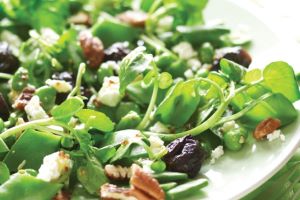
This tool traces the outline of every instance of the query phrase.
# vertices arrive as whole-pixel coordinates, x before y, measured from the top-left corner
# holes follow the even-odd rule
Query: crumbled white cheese
[[[219,159],[223,154],[224,156],[224,151],[223,146],[219,146],[213,150],[211,154],[211,159],[210,163],[213,164],[215,163],[217,159]]]
[[[174,20],[174,17],[172,16],[166,16],[162,18],[158,21],[157,28],[157,32],[165,32],[171,30]]]
[[[161,152],[165,149],[166,149],[164,145],[164,143],[159,137],[155,136],[151,136],[149,137],[150,147],[151,151],[155,154],[157,154]]]
[[[54,44],[59,40],[60,36],[54,31],[52,30],[54,29],[48,28],[42,28],[40,32],[41,32],[41,36],[43,40],[47,42],[49,45],[53,45]]]
[[[108,61],[101,64],[101,69],[111,69],[117,72],[118,73],[119,73],[120,67],[119,63],[118,63],[115,61]]]
[[[225,123],[224,123],[221,129],[222,129],[223,132],[227,132],[235,128],[238,128],[238,123],[237,125],[235,121],[230,121]]]
[[[148,129],[152,132],[159,133],[170,133],[170,131],[168,127],[164,124],[158,121],[159,122],[157,122],[151,127]]]
[[[24,108],[28,118],[31,121],[40,119],[44,119],[49,117],[45,111],[41,106],[40,104],[40,100],[38,96],[33,96],[26,106]]]
[[[188,60],[187,63],[188,67],[189,67],[194,71],[198,71],[201,67],[202,66],[200,61],[198,61],[200,60],[196,58],[192,58]]]
[[[285,137],[282,133],[281,130],[276,130],[271,133],[267,135],[268,142],[269,140],[270,142],[274,140],[279,139],[282,141],[285,141]]]
[[[119,77],[115,76],[110,76],[112,77],[105,77],[104,80],[102,87],[98,93],[98,95],[97,100],[98,100],[103,104],[108,106],[113,107],[117,106],[120,101],[121,101],[122,97],[119,91],[120,84]]]
[[[62,93],[66,93],[71,91],[72,89],[72,85],[69,83],[63,80],[54,80],[48,79],[46,82],[46,84],[54,88],[57,92]]]
[[[60,178],[69,173],[73,165],[73,163],[68,154],[66,154],[62,151],[58,152],[56,152],[51,154],[44,157],[43,162],[43,163],[39,169],[38,172],[37,178],[41,179],[48,182],[55,181],[59,180]]]
[[[182,59],[189,59],[197,55],[197,54],[196,50],[195,52],[191,44],[187,42],[182,42],[172,48],[173,51],[178,54],[178,56]]]
[[[189,69],[184,72],[184,76],[188,79],[190,79],[194,77],[194,74],[192,70],[190,69]]]

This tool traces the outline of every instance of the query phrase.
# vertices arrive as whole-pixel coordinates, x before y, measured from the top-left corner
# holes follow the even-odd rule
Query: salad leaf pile
[[[17,0],[2,0],[0,4],[0,193],[0,199],[34,199],[39,200],[60,198],[69,199],[125,199],[124,195],[133,199],[139,199],[136,190],[147,199],[160,199],[134,185],[135,165],[139,166],[143,172],[141,179],[147,177],[157,186],[167,199],[180,199],[206,186],[209,182],[201,176],[201,165],[214,163],[219,156],[217,150],[238,151],[248,142],[264,140],[278,130],[294,122],[298,115],[293,103],[300,99],[298,82],[293,67],[282,61],[273,62],[266,66],[260,66],[256,69],[248,69],[252,59],[246,49],[251,42],[247,37],[235,38],[232,31],[222,24],[210,24],[204,20],[202,12],[207,4],[208,0],[128,0],[124,1],[114,0],[56,0],[33,1]],[[263,199],[270,189],[277,190],[275,179],[289,182],[289,188],[295,189],[299,181],[295,176],[299,164],[292,162],[263,187],[263,193],[255,192],[246,199]],[[291,197],[296,199],[299,194],[295,192]]]

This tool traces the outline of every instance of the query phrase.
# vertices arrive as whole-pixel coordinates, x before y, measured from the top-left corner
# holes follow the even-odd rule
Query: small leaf
[[[100,130],[100,131],[109,132],[113,130],[115,124],[111,121],[109,117],[108,117],[103,113],[88,109],[83,109],[76,113],[76,117],[78,117],[81,122],[86,124],[86,126]]]
[[[8,152],[9,150],[9,149],[6,144],[0,136],[0,153]]]
[[[300,93],[293,68],[288,64],[284,62],[280,61],[276,62],[274,62],[270,64],[265,68],[263,72],[263,76],[265,81],[265,85],[271,89],[274,93],[280,93],[284,95],[286,97],[292,102],[294,102],[300,99]]]
[[[159,81],[159,88],[162,89],[166,89],[171,86],[173,82],[172,75],[166,72],[164,72],[160,74]]]
[[[220,64],[221,70],[224,74],[228,75],[230,79],[236,82],[237,82],[241,81],[244,76],[246,72],[246,69],[242,66],[234,62],[224,58],[222,60],[221,58]]]
[[[5,163],[1,162],[0,163],[0,173],[1,171],[0,176],[0,185],[2,184],[9,179],[10,175],[9,169],[8,168]]]
[[[262,71],[259,69],[254,69],[252,70],[251,70],[247,72],[246,73],[243,79],[243,82],[247,84],[254,83],[252,82],[259,81],[262,77]]]
[[[79,111],[84,107],[84,103],[83,102],[80,98],[76,97],[71,97],[58,106],[53,108],[51,112],[52,116],[56,119],[60,119],[69,118],[73,116],[73,115]]]
[[[151,64],[153,60],[153,56],[149,54],[145,54],[144,51],[146,50],[145,47],[139,47],[135,49],[125,57],[122,61],[120,65],[120,72],[119,76],[120,80],[120,93],[124,93],[127,86],[128,85],[144,72],[148,69],[151,69]]]

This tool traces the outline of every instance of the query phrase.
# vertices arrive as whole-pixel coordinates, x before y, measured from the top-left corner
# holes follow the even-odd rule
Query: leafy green
[[[82,109],[75,114],[75,116],[79,118],[80,121],[86,125],[86,127],[98,129],[98,130],[106,132],[112,131],[114,128],[114,124],[110,119],[109,117],[108,117],[103,113],[88,109]]]
[[[197,108],[201,98],[199,94],[199,81],[194,79],[187,81],[183,82],[179,82],[171,88],[169,90],[164,100],[159,104],[155,113],[156,119],[163,123],[173,125],[177,127],[181,127],[185,123],[187,122]]]
[[[75,114],[79,111],[84,107],[84,103],[83,102],[80,98],[76,97],[71,97],[58,106],[54,107],[51,112],[52,116],[56,119],[59,120],[69,118]]]
[[[0,163],[0,173],[1,171],[0,176],[0,185],[7,181],[9,179],[10,175],[9,169],[8,168],[5,163],[1,162]]]
[[[264,69],[263,74],[265,85],[271,89],[273,93],[280,93],[282,94],[288,99],[292,102],[294,102],[300,98],[300,94],[299,87],[297,83],[294,71],[292,67],[288,64],[284,62],[280,61],[276,62],[274,62],[270,64]]]
[[[3,140],[4,139],[0,138],[0,153],[6,152],[10,150],[9,149],[6,144]]]
[[[247,84],[249,84],[253,82],[258,81],[262,78],[262,71],[259,69],[255,69],[247,71],[243,79],[243,82]]]
[[[242,66],[238,64],[227,59],[223,58],[220,62],[221,71],[225,74],[232,80],[236,82],[240,82],[243,78],[246,72],[246,69]]]
[[[120,80],[120,93],[124,93],[127,86],[132,82],[139,76],[148,69],[151,69],[151,64],[154,58],[150,55],[143,52],[146,50],[145,47],[138,47],[125,57],[122,61],[120,65],[120,72],[119,76]]]
[[[100,148],[101,149],[95,147],[93,148],[95,156],[99,161],[103,164],[107,162],[114,156],[115,156],[116,152],[116,148],[113,146],[107,146]]]

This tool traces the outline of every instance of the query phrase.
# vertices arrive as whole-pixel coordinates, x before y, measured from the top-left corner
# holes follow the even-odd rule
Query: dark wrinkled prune
[[[111,46],[104,51],[105,57],[104,56],[105,61],[111,60],[115,61],[119,61],[123,59],[126,55],[130,53],[129,44],[128,42],[119,42],[117,43],[116,43]]]
[[[240,47],[228,47],[226,48],[220,49],[216,51],[216,53],[213,64],[212,69],[213,70],[219,70],[220,68],[220,60],[223,58],[225,58],[232,61],[237,63],[247,68],[248,68],[252,61],[252,59],[248,52],[242,48]]]
[[[19,110],[24,110],[25,107],[34,95],[35,91],[35,89],[31,87],[27,87],[23,89],[22,92],[17,99],[14,104],[14,107]]]
[[[194,139],[193,138],[193,137],[189,135],[184,137],[177,139],[172,142],[167,146],[168,152],[163,158],[163,159],[166,163],[167,167],[167,170],[171,171],[187,173],[190,178],[192,178],[196,176],[200,170],[206,156],[206,152],[200,146],[198,141]]]
[[[0,42],[0,72],[7,73],[14,73],[18,68],[20,63],[19,62],[18,58],[15,56],[13,54],[7,43],[2,42],[1,44]]]
[[[10,111],[9,113],[9,108],[4,97],[3,96],[1,92],[0,93],[0,118],[2,118],[2,120],[6,121],[9,117]]]

